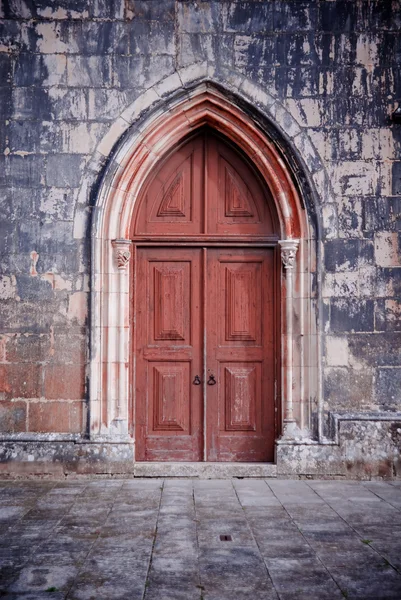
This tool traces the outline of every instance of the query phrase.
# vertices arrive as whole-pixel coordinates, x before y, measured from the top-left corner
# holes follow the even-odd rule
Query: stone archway
[[[161,158],[183,138],[204,124],[233,141],[256,167],[275,200],[280,229],[283,269],[281,284],[282,306],[282,378],[283,436],[290,439],[310,424],[310,399],[316,395],[318,356],[315,342],[316,316],[312,308],[311,267],[314,263],[315,245],[307,215],[290,171],[278,149],[255,122],[242,110],[211,84],[201,84],[185,97],[166,105],[146,120],[131,137],[127,136],[119,151],[115,154],[108,168],[99,192],[92,232],[92,318],[90,392],[90,434],[92,439],[106,439],[125,442],[133,440],[129,434],[130,360],[129,290],[130,230],[135,204],[146,180]]]

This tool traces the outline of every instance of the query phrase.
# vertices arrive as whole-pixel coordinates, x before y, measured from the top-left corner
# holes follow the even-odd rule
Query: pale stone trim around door
[[[312,308],[312,271],[315,267],[315,239],[302,202],[289,170],[275,145],[267,138],[254,121],[211,83],[199,85],[155,112],[137,129],[133,127],[131,135],[126,135],[120,147],[112,157],[99,191],[93,217],[92,240],[92,318],[90,392],[90,435],[93,440],[125,441],[134,442],[131,436],[135,385],[132,379],[134,357],[130,351],[131,320],[129,289],[141,282],[132,282],[133,270],[130,265],[130,239],[133,216],[137,200],[149,175],[164,155],[189,133],[206,123],[231,139],[247,154],[261,174],[275,201],[280,224],[283,252],[286,245],[296,244],[299,248],[294,257],[294,270],[283,269],[279,294],[286,301],[282,303],[282,382],[281,389],[283,414],[280,422],[292,421],[297,424],[297,432],[307,430],[310,423],[311,403],[317,396],[316,384],[319,361],[316,339],[316,312]],[[285,328],[290,326],[292,330],[291,350],[288,355],[288,333]],[[290,375],[285,371],[289,365],[291,369]]]

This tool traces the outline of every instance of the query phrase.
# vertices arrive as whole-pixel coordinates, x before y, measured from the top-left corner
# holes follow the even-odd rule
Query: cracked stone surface
[[[85,480],[66,481],[0,481],[0,597],[9,600],[118,600],[230,600],[234,598],[246,600],[333,600],[345,598],[363,600],[398,600],[401,596],[401,482],[318,481],[245,479],[221,480],[175,479]],[[222,541],[219,536],[231,536],[231,541]]]

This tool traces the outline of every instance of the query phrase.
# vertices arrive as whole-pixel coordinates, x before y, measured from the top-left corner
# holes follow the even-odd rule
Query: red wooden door
[[[202,373],[202,342],[201,249],[153,248],[140,248],[137,252],[137,279],[140,283],[138,287],[136,310],[137,348],[136,359],[136,397],[137,401],[136,420],[136,456],[138,460],[202,461],[203,440],[202,415],[202,386],[193,384],[195,376]]]
[[[206,421],[206,456],[209,461],[272,461],[275,435],[274,387],[274,305],[273,250],[250,249],[208,250],[207,277],[208,293],[206,338],[207,342]]]
[[[205,131],[181,145],[171,156],[164,160],[144,191],[134,225],[134,241],[137,245],[134,326],[136,330],[135,387],[136,460],[169,461],[273,461],[275,434],[275,378],[277,372],[275,350],[275,265],[273,247],[259,247],[268,239],[274,243],[275,219],[269,199],[257,175],[244,157],[232,146]]]

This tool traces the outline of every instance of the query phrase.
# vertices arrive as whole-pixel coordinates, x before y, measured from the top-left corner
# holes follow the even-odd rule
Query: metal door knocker
[[[197,375],[196,375],[193,382],[194,385],[200,385],[201,383],[200,377]]]
[[[208,385],[215,385],[217,383],[215,379],[215,376],[210,374],[209,379],[207,382]]]

